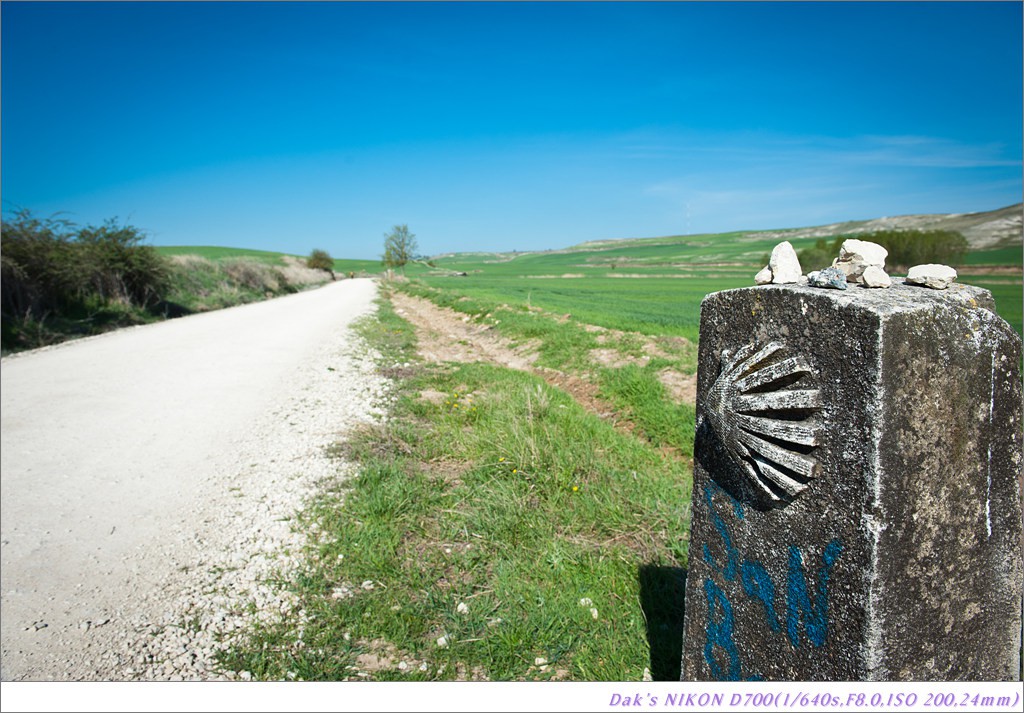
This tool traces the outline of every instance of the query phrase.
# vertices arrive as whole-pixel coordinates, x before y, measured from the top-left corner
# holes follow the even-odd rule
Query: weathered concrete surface
[[[794,285],[769,285],[710,294],[702,305],[693,511],[682,664],[682,679],[851,680],[1017,680],[1020,675],[1022,567],[1020,338],[995,314],[989,292],[960,284],[940,292],[896,281],[889,290],[826,290]],[[777,391],[776,402],[789,391],[819,392],[820,407],[775,414],[791,421],[784,433],[803,432],[815,445],[778,444],[817,464],[808,476],[780,469],[804,487],[793,496],[756,480],[758,463],[750,470],[729,457],[706,414],[709,393],[720,377],[723,350],[727,360],[745,346],[783,343],[785,357],[803,356],[811,369],[752,391]]]

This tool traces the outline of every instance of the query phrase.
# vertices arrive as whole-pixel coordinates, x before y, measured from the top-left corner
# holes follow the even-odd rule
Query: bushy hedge
[[[154,306],[163,298],[169,286],[169,264],[153,247],[142,244],[146,237],[139,229],[110,220],[100,226],[79,227],[68,221],[56,218],[37,218],[27,211],[21,211],[4,220],[0,232],[0,248],[2,332],[4,349],[38,345],[39,326],[47,320],[102,321],[131,309],[146,309]],[[30,339],[28,330],[37,336]]]
[[[285,257],[283,264],[273,265],[246,258],[226,258],[213,261],[194,255],[165,256],[146,244],[142,230],[110,220],[99,226],[80,227],[56,217],[38,219],[26,210],[4,219],[0,233],[2,336],[0,343],[4,352],[34,348],[124,327],[262,300],[290,293],[333,279],[333,271],[306,268],[305,261]]]
[[[962,264],[969,249],[968,241],[958,232],[947,230],[886,230],[836,237],[830,245],[825,239],[819,239],[814,246],[801,251],[799,255],[802,268],[806,271],[818,270],[831,265],[834,258],[838,257],[840,248],[845,239],[854,238],[879,244],[888,250],[886,266],[888,272],[897,272],[918,264],[935,263],[957,266]]]

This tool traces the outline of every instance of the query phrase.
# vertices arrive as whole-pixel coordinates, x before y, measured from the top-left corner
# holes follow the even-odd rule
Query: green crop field
[[[709,292],[753,285],[753,274],[764,265],[777,240],[755,240],[742,233],[590,243],[565,250],[523,253],[465,253],[435,258],[433,270],[420,265],[410,265],[406,274],[430,286],[479,303],[486,310],[503,304],[534,307],[560,314],[567,314],[579,322],[652,335],[682,336],[697,341],[700,302]],[[959,281],[992,290],[999,314],[1021,334],[1023,290],[1020,275],[971,274],[972,267],[980,265],[1011,266],[1020,265],[1021,249],[1006,248],[971,253]],[[813,239],[792,240],[797,250],[813,245]]]
[[[1024,251],[1019,247],[1007,247],[988,250],[980,250],[969,252],[965,260],[965,264],[969,266],[980,265],[1014,266],[1020,268],[1024,257]]]

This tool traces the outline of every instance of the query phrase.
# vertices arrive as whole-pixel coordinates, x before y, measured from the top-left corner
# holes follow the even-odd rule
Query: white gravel
[[[351,468],[325,452],[355,425],[378,418],[387,383],[374,372],[374,358],[347,327],[352,320],[371,311],[376,286],[369,280],[352,280],[284,298],[117,333],[6,359],[2,361],[2,652],[0,674],[4,680],[185,680],[248,679],[249,671],[215,673],[215,652],[255,618],[302,617],[291,597],[270,582],[296,565],[304,536],[292,530],[292,518],[323,480]]]

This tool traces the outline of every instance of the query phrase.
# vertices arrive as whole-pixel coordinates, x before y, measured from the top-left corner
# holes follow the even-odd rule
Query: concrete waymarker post
[[[896,281],[889,290],[827,290],[797,285],[770,285],[715,293],[705,298],[701,312],[693,513],[686,594],[682,680],[1017,680],[1021,672],[1022,564],[1022,404],[1019,337],[996,313],[988,291],[959,284],[941,292]]]

